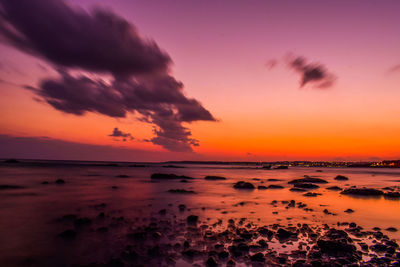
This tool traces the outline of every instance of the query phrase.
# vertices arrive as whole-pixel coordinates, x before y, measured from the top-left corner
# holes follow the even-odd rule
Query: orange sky
[[[255,7],[249,11],[252,15],[240,17],[241,22],[233,20],[235,12],[241,7],[237,2],[225,10],[213,10],[207,22],[199,23],[203,13],[194,11],[185,5],[172,10],[177,14],[186,8],[186,14],[176,18],[177,22],[169,21],[167,16],[160,15],[157,21],[151,20],[142,13],[153,11],[159,15],[163,6],[134,2],[116,1],[115,5],[106,0],[104,4],[134,23],[142,34],[153,38],[173,59],[172,74],[184,84],[185,94],[198,100],[217,118],[217,122],[201,121],[183,124],[192,131],[192,137],[200,141],[200,147],[194,147],[194,153],[171,154],[172,159],[233,160],[340,160],[366,160],[378,158],[400,158],[400,106],[398,102],[400,95],[400,71],[388,71],[400,61],[399,53],[400,39],[396,25],[400,25],[400,18],[392,13],[390,4],[382,5],[379,15],[371,8],[361,8],[357,14],[351,13],[355,6],[342,13],[342,24],[335,23],[341,10],[337,5],[327,16],[306,17],[308,10],[302,10],[305,19],[274,16],[267,17],[257,12]],[[163,152],[168,161],[168,153],[164,148],[141,140],[153,137],[152,125],[136,120],[136,113],[120,119],[93,113],[77,116],[56,110],[46,103],[34,99],[35,95],[18,85],[34,85],[44,77],[55,74],[47,62],[39,58],[27,55],[3,43],[0,47],[1,64],[0,77],[4,82],[0,83],[0,134],[11,136],[39,137],[43,136],[73,142]],[[333,86],[326,89],[314,88],[311,83],[300,89],[299,82],[301,76],[286,67],[285,58],[289,53],[322,64],[337,77]],[[136,140],[123,142],[109,137],[114,127],[133,135]],[[270,70],[265,65],[269,59],[276,59],[278,64]],[[91,6],[99,1],[82,1],[83,7]],[[194,20],[191,32],[187,25],[189,20]],[[298,31],[293,31],[292,26],[298,22]],[[275,10],[282,11],[283,7],[276,4]],[[287,12],[296,12],[289,5]],[[268,25],[280,25],[271,30]],[[315,30],[311,26],[323,24]],[[146,160],[153,160],[150,155]]]

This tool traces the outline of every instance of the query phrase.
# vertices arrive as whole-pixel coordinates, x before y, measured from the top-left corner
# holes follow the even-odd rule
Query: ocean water
[[[162,164],[149,164],[145,167],[130,167],[127,163],[109,167],[106,163],[76,162],[26,161],[15,164],[0,164],[0,185],[16,185],[22,188],[0,190],[0,261],[4,266],[25,265],[58,266],[75,264],[76,262],[88,264],[94,261],[100,262],[112,257],[126,245],[125,237],[134,225],[147,222],[153,217],[184,218],[190,214],[198,215],[203,222],[216,223],[221,219],[223,225],[231,218],[244,218],[262,225],[277,223],[288,224],[307,223],[311,225],[334,224],[338,222],[354,222],[366,229],[394,227],[400,229],[400,201],[378,197],[354,197],[340,194],[339,192],[326,190],[327,187],[336,185],[346,189],[351,186],[377,188],[392,187],[398,192],[400,181],[400,169],[338,168],[308,168],[292,167],[287,170],[267,170],[255,166],[231,165],[181,164],[182,168],[164,168]],[[330,182],[311,192],[322,193],[316,197],[303,196],[304,192],[293,192],[289,190],[292,186],[287,182],[305,175],[324,179]],[[58,234],[74,226],[66,215],[91,218],[92,224],[73,241],[60,240]],[[273,184],[285,186],[283,189],[253,190],[235,190],[232,185],[238,181],[248,181],[256,186]],[[196,178],[183,184],[180,180],[152,181],[149,177],[154,173],[171,173]],[[313,211],[295,208],[287,208],[279,202],[291,200],[304,203]],[[215,181],[203,180],[206,175],[225,176],[227,180]],[[171,189],[182,189],[194,191],[194,194],[174,194],[167,191]],[[388,232],[382,231],[396,240],[400,239],[400,232]],[[337,181],[333,178],[339,174],[349,177],[349,181]],[[95,230],[105,225],[111,229],[106,233],[100,234]],[[103,220],[97,219],[102,211],[108,219],[107,226]],[[177,207],[183,203],[189,210],[180,213]],[[59,185],[54,182],[58,179],[65,179],[65,184]],[[283,252],[291,248],[281,248],[278,242],[275,247]],[[170,240],[178,241],[181,237],[171,235]],[[343,211],[350,208],[355,212],[350,214]],[[163,209],[167,210],[164,216],[158,212]],[[333,215],[324,213],[323,209],[328,209]],[[279,201],[277,205],[270,205],[273,200]],[[184,261],[178,261],[179,265],[186,265]],[[130,177],[119,178],[119,174]],[[272,182],[267,179],[280,179]],[[50,184],[41,184],[46,180]]]

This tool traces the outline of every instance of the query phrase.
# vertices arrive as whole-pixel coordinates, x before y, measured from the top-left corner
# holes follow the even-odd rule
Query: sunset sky
[[[271,161],[276,160],[372,160],[400,158],[400,1],[197,1],[67,0],[0,0],[0,151],[0,157],[57,159],[136,161],[197,160]]]

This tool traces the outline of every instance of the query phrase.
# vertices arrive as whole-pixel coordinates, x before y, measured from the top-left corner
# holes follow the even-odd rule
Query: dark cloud
[[[169,56],[159,48],[154,41],[142,38],[132,24],[110,11],[98,9],[89,12],[71,7],[62,0],[0,0],[1,15],[0,34],[3,41],[21,50],[46,60],[48,64],[53,65],[59,74],[59,78],[44,79],[36,86],[25,86],[57,110],[77,115],[83,115],[88,112],[93,112],[116,118],[126,117],[128,113],[136,113],[142,116],[141,120],[155,125],[154,136],[150,141],[171,151],[192,151],[192,146],[198,145],[198,141],[191,138],[191,131],[181,124],[197,121],[215,121],[215,117],[196,100],[186,97],[183,91],[183,84],[169,74],[169,68],[172,62]],[[94,78],[84,72],[94,72],[98,75],[106,74],[111,75],[111,79]],[[82,70],[73,76],[70,71]]]
[[[288,62],[289,67],[297,72],[301,75],[300,87],[304,87],[306,84],[310,83],[314,85],[314,87],[323,89],[333,86],[336,80],[336,76],[331,73],[327,71],[326,67],[321,64],[317,63],[307,63],[307,60],[303,57],[289,57]]]
[[[72,8],[62,0],[1,0],[1,15],[0,31],[4,41],[26,52],[40,57],[60,66],[80,68],[93,71],[108,72],[115,74],[147,73],[166,69],[171,61],[169,56],[159,48],[154,41],[146,40],[139,35],[135,27],[123,18],[109,11],[102,9],[95,9],[90,13],[82,9]]]
[[[108,136],[121,139],[123,141],[130,140],[134,140],[134,137],[130,134],[132,133],[126,133],[120,130],[116,127],[115,127],[112,133],[109,135]]]

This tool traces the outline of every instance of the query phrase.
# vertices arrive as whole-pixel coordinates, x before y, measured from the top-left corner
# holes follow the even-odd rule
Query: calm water
[[[38,262],[49,266],[64,261],[66,265],[74,263],[74,259],[79,258],[79,262],[89,262],[94,258],[100,260],[108,258],[124,245],[123,239],[131,225],[116,225],[114,230],[99,236],[93,229],[78,237],[78,241],[72,245],[56,237],[59,233],[70,227],[71,222],[61,220],[62,216],[72,214],[83,217],[95,218],[102,211],[116,218],[123,216],[134,222],[144,222],[152,216],[158,216],[160,209],[167,209],[167,216],[185,217],[189,214],[198,214],[203,221],[215,222],[221,218],[224,223],[231,218],[247,218],[260,224],[283,223],[335,224],[339,222],[355,222],[367,229],[377,226],[383,229],[390,227],[400,228],[400,201],[382,198],[349,197],[324,188],[337,185],[343,188],[353,185],[380,188],[400,185],[400,170],[392,169],[344,169],[322,168],[323,172],[316,172],[317,168],[291,168],[287,170],[268,170],[227,165],[181,165],[187,168],[164,168],[160,165],[152,165],[144,168],[83,165],[45,164],[1,164],[0,169],[0,185],[19,185],[25,188],[19,189],[0,190],[0,262],[7,265],[30,265]],[[305,175],[322,178],[330,182],[311,192],[323,193],[317,197],[305,197],[302,193],[288,191],[292,187],[286,183],[292,179],[303,177]],[[150,182],[150,175],[157,172],[180,174],[198,178],[187,183],[176,181]],[[283,185],[285,189],[251,190],[253,191],[235,190],[232,186],[235,182],[242,180],[252,182],[255,186],[272,184]],[[305,203],[315,211],[307,212],[301,209],[286,209],[284,205],[270,206],[272,200],[282,201],[291,199]],[[168,193],[168,189],[180,189],[193,190],[197,194],[183,195]],[[207,175],[217,175],[227,177],[225,181],[207,181],[202,178]],[[350,181],[336,181],[332,178],[339,174],[348,176]],[[183,213],[178,212],[178,204],[185,204],[190,210]],[[94,220],[92,228],[102,227],[102,221]],[[54,184],[55,179],[63,179],[67,182],[63,185]],[[389,235],[399,241],[400,233],[394,232]],[[338,216],[323,214],[325,208]],[[354,213],[348,214],[343,211],[349,208],[354,209]],[[267,182],[269,178],[282,179],[277,182]],[[116,175],[128,175],[130,178],[117,178]],[[48,185],[40,184],[44,181],[50,181]],[[106,204],[105,208],[97,205],[102,203]]]

